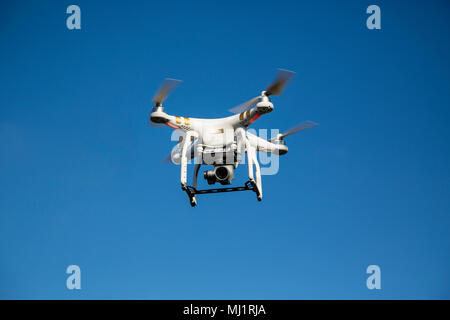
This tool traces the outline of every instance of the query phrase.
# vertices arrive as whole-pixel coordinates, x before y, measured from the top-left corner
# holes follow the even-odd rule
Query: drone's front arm
[[[258,97],[259,101],[254,108],[249,109],[240,113],[240,114],[235,116],[237,121],[236,125],[243,127],[247,127],[257,120],[261,115],[272,112],[274,108],[273,104],[265,94],[264,91],[261,96],[262,97]]]
[[[242,127],[246,128],[252,124],[260,117],[263,115],[272,111],[270,108],[265,108],[257,106],[253,108],[234,116],[234,123],[235,127]]]

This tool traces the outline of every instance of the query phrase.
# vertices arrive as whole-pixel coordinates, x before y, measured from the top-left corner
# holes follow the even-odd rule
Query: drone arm
[[[257,151],[267,153],[271,153],[275,154],[282,155],[286,154],[288,152],[288,148],[286,145],[282,144],[277,144],[247,132],[248,139],[250,143]]]
[[[231,117],[232,119],[232,125],[235,127],[247,127],[249,126],[256,121],[259,117],[267,112],[260,110],[259,109],[255,107],[256,108],[249,109],[233,116]]]

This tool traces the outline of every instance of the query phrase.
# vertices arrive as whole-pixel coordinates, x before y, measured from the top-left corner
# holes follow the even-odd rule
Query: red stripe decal
[[[178,129],[180,128],[176,126],[171,124],[168,122],[164,123],[171,128],[174,129]]]
[[[249,120],[249,124],[251,124],[258,119],[261,115],[262,114],[256,114]]]

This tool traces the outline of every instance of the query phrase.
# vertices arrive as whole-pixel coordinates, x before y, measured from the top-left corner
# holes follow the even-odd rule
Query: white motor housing
[[[262,100],[256,104],[256,110],[259,114],[263,114],[272,112],[274,108],[272,103],[271,102],[267,100],[267,101]]]

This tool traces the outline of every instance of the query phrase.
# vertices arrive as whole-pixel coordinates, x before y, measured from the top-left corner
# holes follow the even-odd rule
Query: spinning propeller
[[[278,134],[276,137],[269,140],[271,142],[278,140],[283,140],[283,138],[284,138],[295,133],[300,132],[313,127],[318,126],[318,124],[314,122],[308,120],[301,123],[287,131],[281,134]]]
[[[155,104],[155,106],[162,106],[162,104],[171,92],[176,86],[182,82],[181,80],[166,78],[159,89],[156,93],[152,100]]]
[[[173,90],[178,85],[183,81],[175,79],[167,78],[166,78],[158,90],[155,94],[152,100],[153,103],[155,104],[154,109],[162,107],[162,104]],[[163,126],[162,124],[156,123],[149,121],[148,125],[149,127],[158,128]]]
[[[170,153],[162,160],[161,161],[162,163],[166,163],[168,164],[173,163],[172,157],[172,153]],[[176,146],[179,147],[182,142],[184,138],[184,135],[183,135],[179,137],[178,142]]]
[[[261,98],[265,96],[267,97],[271,95],[280,95],[284,89],[284,88],[289,81],[296,73],[291,71],[282,69],[278,69],[278,74],[274,81],[268,86],[266,90],[261,93],[261,95],[254,98],[235,107],[229,110],[230,112],[235,113],[240,113],[244,111],[258,102]]]

